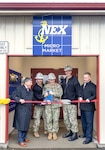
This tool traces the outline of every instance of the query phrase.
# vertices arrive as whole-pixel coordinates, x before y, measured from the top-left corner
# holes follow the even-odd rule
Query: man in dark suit
[[[82,103],[82,102],[80,103],[81,117],[82,125],[83,135],[78,136],[82,138],[86,138],[83,142],[83,144],[87,144],[91,142],[92,142],[93,126],[94,115],[95,107],[95,103],[90,101],[96,98],[96,86],[95,84],[91,82],[91,74],[89,72],[85,72],[83,78],[84,78],[84,82],[82,86],[81,87],[80,93],[81,97],[79,99],[80,101],[83,100],[87,101],[85,102],[87,103]]]
[[[20,146],[24,147],[28,146],[24,143],[26,142],[28,143],[31,141],[27,139],[27,133],[29,128],[30,122],[32,111],[32,104],[30,103],[25,103],[25,101],[29,100],[33,100],[33,91],[31,89],[32,83],[32,79],[28,77],[24,79],[24,81],[23,85],[22,85],[18,87],[17,88],[13,93],[12,95],[12,99],[16,100],[16,105],[14,118],[13,127],[15,127],[18,131],[18,142]]]

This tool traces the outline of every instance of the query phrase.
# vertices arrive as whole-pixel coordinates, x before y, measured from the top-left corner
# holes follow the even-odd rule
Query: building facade
[[[105,46],[104,42],[105,36],[105,4],[102,0],[100,1],[92,1],[92,3],[88,3],[90,2],[85,0],[83,2],[71,1],[70,2],[66,0],[64,4],[62,1],[50,1],[50,3],[46,1],[40,1],[38,3],[34,1],[16,2],[10,2],[0,3],[0,42],[8,43],[7,47],[8,51],[6,52],[1,50],[0,59],[0,68],[1,72],[0,76],[1,80],[0,89],[0,98],[8,98],[8,70],[9,70],[8,63],[10,56],[33,56],[33,16],[47,16],[51,15],[56,16],[54,15],[63,16],[72,16],[72,56],[95,56],[97,59],[97,82],[96,80],[97,88],[97,121],[96,119],[97,125],[96,129],[97,131],[97,140],[99,145],[105,145],[105,132],[104,123],[105,123],[104,119],[105,109],[104,110],[105,103],[104,98],[105,84],[105,80],[104,76],[105,72],[104,70],[105,62],[105,50],[104,52]],[[3,105],[3,103],[0,107],[0,146],[5,148],[8,144],[8,133],[10,133],[10,130],[8,126],[12,126],[11,118],[13,118],[13,113],[8,115],[8,105]],[[0,44],[1,48],[2,50],[2,46]],[[9,49],[8,47],[9,44]]]

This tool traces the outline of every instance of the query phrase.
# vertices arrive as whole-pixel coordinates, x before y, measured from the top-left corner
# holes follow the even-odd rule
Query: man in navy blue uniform
[[[91,142],[92,142],[93,126],[94,115],[95,107],[95,103],[90,101],[96,98],[96,86],[95,84],[91,82],[91,74],[89,72],[85,72],[83,78],[84,78],[84,82],[82,86],[81,87],[80,93],[81,97],[79,99],[80,101],[83,100],[87,101],[85,102],[87,103],[82,103],[82,102],[80,103],[81,117],[82,125],[83,135],[78,136],[82,138],[86,138],[83,142],[83,144],[87,144]]]
[[[32,104],[30,103],[24,103],[28,100],[33,100],[33,91],[31,89],[32,83],[32,79],[28,77],[27,76],[24,80],[24,81],[23,85],[22,85],[18,87],[17,88],[12,94],[12,100],[13,98],[16,102],[16,105],[14,118],[13,127],[15,127],[18,131],[18,142],[20,146],[24,147],[28,146],[26,144],[26,142],[29,143],[30,141],[31,140],[27,139],[27,135],[30,123],[30,121],[32,113]]]

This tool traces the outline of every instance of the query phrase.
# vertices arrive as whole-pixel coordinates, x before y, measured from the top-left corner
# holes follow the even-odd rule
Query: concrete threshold
[[[30,128],[28,134],[28,139],[32,140],[31,141],[31,143],[29,143],[28,142],[27,147],[23,148],[21,148],[17,142],[17,130],[14,130],[10,136],[9,141],[8,150],[19,150],[23,149],[30,150],[85,150],[83,149],[88,150],[96,150],[97,148],[96,143],[92,142],[88,144],[83,144],[81,143],[85,140],[80,138],[79,138],[76,140],[71,142],[66,138],[62,138],[62,135],[67,132],[65,128],[65,126],[62,119],[61,121],[60,119],[59,123],[60,127],[58,135],[58,140],[54,141],[55,140],[49,140],[47,139],[47,135],[44,135],[43,126],[43,121],[41,121],[41,125],[39,133],[40,133],[40,138],[35,138],[33,135],[32,128],[33,122],[34,120],[32,119],[30,126]],[[82,133],[81,128],[81,123],[79,119],[78,123],[79,121],[79,133],[77,134],[81,134]]]

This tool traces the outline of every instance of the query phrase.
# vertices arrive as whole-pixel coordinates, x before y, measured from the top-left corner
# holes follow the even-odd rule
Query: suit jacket
[[[80,95],[84,100],[89,99],[90,101],[94,99],[96,99],[96,85],[90,81],[90,82],[87,83],[84,89],[82,84],[80,91]],[[91,111],[95,111],[95,103],[93,102],[89,102],[91,103],[80,103],[80,109],[82,110]]]
[[[27,131],[29,127],[30,123],[31,116],[32,112],[32,104],[26,103],[22,104],[18,101],[21,99],[23,99],[27,101],[28,100],[33,100],[33,94],[32,90],[27,91],[26,87],[23,85],[24,86],[19,86],[12,94],[12,99],[16,100],[16,105],[14,118],[13,127],[14,127],[19,130],[23,131]]]

